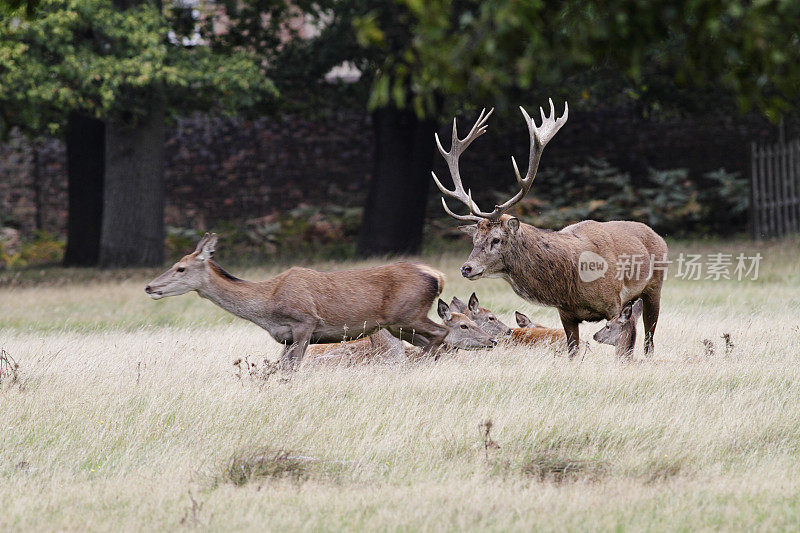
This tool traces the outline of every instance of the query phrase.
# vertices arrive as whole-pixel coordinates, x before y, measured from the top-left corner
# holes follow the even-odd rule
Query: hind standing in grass
[[[153,300],[194,291],[235,315],[250,321],[267,330],[276,341],[285,345],[281,358],[281,367],[291,371],[299,365],[309,344],[335,342],[363,337],[385,328],[393,335],[423,348],[422,356],[435,353],[446,337],[449,329],[428,319],[428,313],[434,301],[443,291],[444,274],[422,264],[401,262],[382,266],[333,272],[321,272],[306,268],[293,267],[271,279],[254,282],[239,279],[228,273],[213,260],[217,242],[217,235],[207,233],[199,242],[194,252],[185,256],[168,270],[148,284],[145,291]]]

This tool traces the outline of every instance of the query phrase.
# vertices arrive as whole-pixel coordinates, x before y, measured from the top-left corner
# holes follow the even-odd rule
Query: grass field
[[[0,346],[20,364],[17,383],[6,377],[0,387],[0,530],[210,529],[401,530],[799,530],[800,521],[800,242],[792,240],[762,245],[746,243],[671,243],[671,253],[760,252],[763,256],[758,281],[687,281],[670,276],[665,285],[654,358],[643,360],[640,335],[635,363],[615,361],[612,347],[593,344],[583,361],[571,362],[546,350],[500,349],[459,354],[434,363],[302,369],[293,376],[267,373],[262,359],[277,359],[280,347],[255,326],[235,318],[193,294],[153,302],[142,291],[154,271],[103,273],[54,269],[5,275],[0,293]],[[466,299],[473,290],[510,325],[517,308],[546,325],[557,326],[557,312],[523,302],[500,280],[465,281],[456,274],[469,249],[460,254],[422,258],[448,275],[444,296]],[[273,274],[277,268],[236,269],[221,243],[219,262],[238,275],[254,279]],[[258,365],[253,376],[232,363],[244,357]],[[587,340],[601,324],[583,324],[581,334]],[[735,347],[726,355],[721,335],[730,334]],[[713,355],[705,353],[704,338],[716,344]]]

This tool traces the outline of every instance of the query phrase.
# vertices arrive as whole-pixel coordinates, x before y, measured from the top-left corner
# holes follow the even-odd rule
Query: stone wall
[[[325,114],[315,118],[288,116],[251,121],[198,115],[173,122],[168,133],[166,176],[166,221],[168,225],[206,228],[219,221],[238,221],[258,217],[306,203],[316,204],[331,201],[358,206],[364,197],[372,162],[371,129],[368,114],[360,110]],[[587,157],[604,157],[635,176],[644,174],[648,167],[667,169],[686,167],[694,178],[719,167],[748,174],[749,142],[771,140],[776,130],[762,119],[741,117],[722,120],[687,118],[658,122],[645,121],[631,109],[598,109],[590,111],[572,110],[568,124],[548,148],[541,165],[566,168],[585,162]],[[9,141],[0,145],[0,225],[10,223],[27,232],[37,228],[64,235],[67,207],[65,150],[62,142],[52,139],[35,145],[13,134]],[[462,159],[462,173],[474,189],[482,192],[479,199],[492,189],[510,190],[514,183],[510,157],[513,153],[519,162],[527,161],[528,134],[519,114],[493,116],[489,133],[474,144]],[[474,116],[460,119],[460,131],[463,136]],[[443,139],[450,139],[449,124],[442,128]],[[437,171],[446,175],[446,167],[439,161]]]
[[[57,233],[66,233],[67,209],[66,155],[63,143],[53,139],[32,143],[18,135],[13,135],[7,143],[0,143],[0,226],[11,224],[28,233],[38,228]]]

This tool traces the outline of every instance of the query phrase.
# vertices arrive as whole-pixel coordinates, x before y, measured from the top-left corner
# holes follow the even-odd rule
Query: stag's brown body
[[[665,241],[649,227],[638,222],[622,221],[599,222],[583,221],[558,231],[543,230],[521,223],[514,234],[503,228],[510,216],[504,215],[497,221],[479,221],[475,239],[475,248],[465,264],[475,278],[475,268],[483,266],[482,260],[485,236],[502,233],[508,241],[490,275],[498,275],[506,279],[517,294],[529,301],[557,308],[567,336],[578,342],[578,324],[582,321],[608,320],[618,316],[623,305],[637,298],[643,299],[645,331],[650,333],[650,342],[658,318],[660,295],[664,272],[654,261],[662,261],[666,258],[667,248]],[[585,250],[601,256],[608,266],[604,276],[592,281],[583,281],[579,274],[579,258]],[[636,259],[637,267],[627,263]]]
[[[235,315],[250,321],[267,330],[274,339],[286,346],[282,359],[282,366],[292,369],[299,364],[309,343],[327,343],[367,336],[383,328],[423,348],[423,353],[430,353],[440,346],[447,333],[447,329],[429,319],[427,315],[434,301],[443,290],[444,275],[425,265],[401,262],[383,266],[334,272],[321,272],[306,268],[294,267],[271,279],[255,282],[238,279],[225,271],[211,259],[216,245],[216,236],[207,235],[199,243],[194,253],[186,256],[146,287],[146,292],[154,299],[186,293],[192,290]]]
[[[433,173],[434,182],[444,194],[465,204],[469,210],[469,215],[458,215],[451,211],[443,198],[443,205],[446,212],[457,219],[477,223],[461,228],[473,237],[473,250],[461,269],[462,275],[471,280],[487,277],[501,277],[507,280],[517,294],[529,301],[557,308],[565,331],[571,356],[576,355],[579,344],[578,326],[581,321],[595,321],[617,317],[624,305],[638,298],[643,299],[645,332],[645,353],[652,354],[654,334],[659,313],[660,293],[664,278],[663,264],[668,250],[665,241],[645,224],[628,221],[597,222],[589,220],[570,225],[559,231],[543,230],[521,222],[516,218],[505,213],[529,192],[545,145],[566,122],[568,115],[567,105],[563,117],[557,118],[551,100],[549,117],[541,110],[542,125],[538,126],[521,107],[531,137],[528,170],[524,178],[520,176],[516,161],[512,160],[520,191],[509,200],[488,212],[481,211],[462,184],[458,163],[459,157],[472,142],[486,131],[486,122],[491,114],[483,111],[465,139],[458,139],[454,120],[452,144],[449,152],[445,151],[436,135],[436,145],[448,164],[455,189],[446,189]],[[589,254],[595,261],[606,265],[606,271],[596,279],[581,278],[580,265],[583,254]]]

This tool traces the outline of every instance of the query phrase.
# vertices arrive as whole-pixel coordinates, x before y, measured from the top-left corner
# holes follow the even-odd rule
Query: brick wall
[[[226,220],[235,222],[294,207],[300,203],[321,203],[332,200],[357,206],[363,198],[371,166],[371,129],[367,113],[360,111],[345,111],[314,118],[287,116],[249,121],[198,115],[176,121],[169,126],[166,171],[166,223],[183,227],[208,227],[216,221]],[[772,139],[776,130],[762,119],[734,117],[723,120],[692,118],[661,122],[647,122],[630,109],[602,109],[589,112],[572,110],[568,124],[548,148],[541,165],[566,168],[584,162],[588,156],[604,157],[635,175],[643,175],[648,166],[661,169],[687,167],[693,177],[720,167],[747,174],[750,141]],[[39,227],[60,234],[66,233],[66,189],[65,150],[62,142],[50,139],[36,146],[14,134],[9,141],[0,144],[0,223],[12,222],[27,232]],[[528,134],[519,114],[493,117],[489,133],[473,145],[462,159],[462,173],[476,191],[513,187],[512,153],[520,163],[527,160]],[[471,116],[460,120],[461,136],[470,125]],[[442,128],[443,139],[449,139],[449,125]],[[446,167],[439,161],[437,170],[446,174]]]

